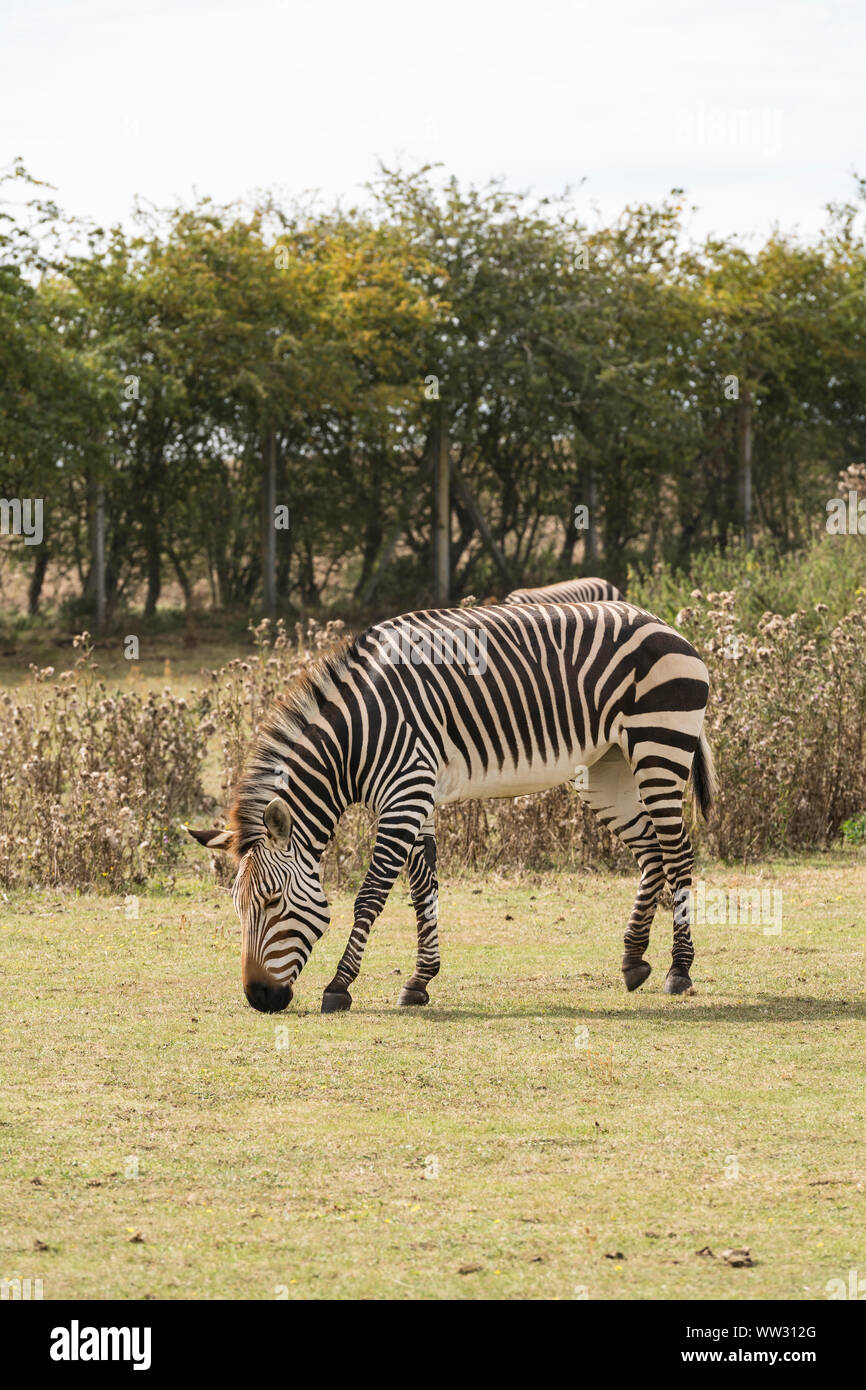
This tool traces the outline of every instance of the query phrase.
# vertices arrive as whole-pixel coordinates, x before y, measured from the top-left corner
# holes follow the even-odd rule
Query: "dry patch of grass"
[[[142,896],[134,918],[121,899],[30,893],[3,905],[0,956],[3,996],[0,1138],[0,1277],[42,1277],[45,1297],[355,1297],[823,1299],[827,1280],[866,1270],[863,1139],[864,967],[866,864],[852,853],[804,863],[764,865],[763,884],[784,891],[781,935],[743,927],[698,927],[694,996],[671,1000],[661,993],[670,945],[670,913],[659,913],[650,954],[656,971],[639,994],[626,995],[619,975],[621,936],[635,885],[622,878],[569,875],[445,882],[442,897],[443,969],[426,1010],[397,1010],[396,997],[414,959],[412,915],[401,883],[374,933],[351,1014],[321,1016],[318,1002],[349,930],[351,898],[336,897],[332,930],[315,953],[287,1013],[267,1018],[247,1008],[240,993],[238,935],[225,890],[191,879],[166,896]],[[704,876],[715,887],[755,886],[755,875],[714,867]],[[722,1252],[746,1248],[750,1263],[731,1263]]]

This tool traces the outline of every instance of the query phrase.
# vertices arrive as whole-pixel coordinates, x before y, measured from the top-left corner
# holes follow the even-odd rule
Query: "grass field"
[[[99,674],[110,686],[124,687],[134,680],[149,688],[160,688],[167,683],[178,693],[203,684],[202,673],[220,667],[237,656],[249,658],[254,648],[245,620],[223,621],[201,619],[195,644],[190,646],[180,621],[164,624],[129,614],[114,630],[95,640],[92,658],[99,668]],[[50,665],[59,673],[70,668],[80,654],[73,646],[71,633],[38,625],[0,638],[0,687],[11,689],[29,680],[31,664],[40,668]],[[132,662],[125,657],[124,634],[138,635],[140,658]],[[87,627],[84,619],[72,629]]]
[[[443,967],[426,1010],[398,1010],[395,998],[414,961],[412,914],[401,882],[374,933],[350,1014],[321,1016],[319,998],[349,931],[350,898],[336,898],[332,930],[314,953],[285,1015],[258,1015],[245,1005],[240,989],[238,930],[224,889],[190,878],[164,896],[143,896],[133,918],[121,899],[32,894],[1,905],[2,1059],[0,1277],[43,1278],[44,1298],[216,1298],[750,1298],[824,1299],[827,1280],[866,1270],[863,1055],[866,861],[852,851],[804,863],[767,865],[762,882],[784,891],[781,935],[743,927],[697,927],[696,994],[672,1000],[661,993],[669,952],[670,912],[659,914],[650,951],[655,972],[639,994],[627,995],[619,976],[620,938],[635,886],[630,879],[575,875],[443,884]],[[706,873],[709,884],[754,886],[754,879],[720,867]],[[733,1266],[722,1252],[748,1246],[752,1265]]]

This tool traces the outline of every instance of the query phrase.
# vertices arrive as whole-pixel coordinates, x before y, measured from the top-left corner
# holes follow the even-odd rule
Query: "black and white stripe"
[[[655,908],[666,880],[675,895],[673,961],[665,989],[676,994],[688,988],[693,954],[689,918],[692,851],[683,821],[681,801],[690,772],[704,813],[713,793],[711,760],[702,729],[708,690],[707,670],[690,643],[658,618],[627,603],[567,604],[544,603],[414,613],[376,625],[316,667],[272,714],[256,746],[231,816],[230,845],[240,862],[234,892],[244,931],[244,983],[249,1000],[260,1009],[280,1008],[330,918],[318,875],[321,856],[345,807],[360,801],[379,817],[372,860],[354,906],[354,925],[336,973],[325,991],[323,1009],[347,1007],[371,927],[405,863],[419,932],[416,968],[401,995],[401,1003],[426,1003],[427,985],[439,969],[434,808],[462,799],[518,796],[574,780],[587,805],[634,851],[642,877],[626,933],[622,967],[629,989],[639,986],[651,970],[644,958]],[[223,847],[227,832],[194,832],[201,843]]]
[[[621,601],[623,596],[620,590],[610,582],[599,578],[587,578],[563,581],[535,588],[517,589],[508,594],[503,602],[507,604],[550,602],[570,603],[612,601]]]

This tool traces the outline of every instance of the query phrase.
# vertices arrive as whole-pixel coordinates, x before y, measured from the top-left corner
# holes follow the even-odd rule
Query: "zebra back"
[[[592,577],[563,581],[542,587],[518,589],[511,592],[502,602],[509,604],[541,603],[552,602],[587,602],[622,601],[624,596],[618,588],[607,580]]]

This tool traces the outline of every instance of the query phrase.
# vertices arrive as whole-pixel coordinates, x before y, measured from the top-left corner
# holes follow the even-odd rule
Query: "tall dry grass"
[[[719,774],[720,792],[709,830],[701,837],[715,855],[746,862],[778,851],[824,849],[838,837],[843,820],[866,807],[866,765],[864,745],[866,710],[866,595],[858,592],[851,611],[831,622],[826,604],[784,616],[765,611],[752,634],[744,629],[734,592],[704,594],[695,590],[689,606],[677,615],[677,624],[702,655],[710,674],[711,694],[706,727]]]
[[[31,668],[31,681],[14,692],[0,693],[0,882],[5,888],[38,885],[102,886],[114,890],[142,883],[177,860],[184,839],[179,817],[202,798],[200,777],[207,736],[199,711],[167,689],[160,694],[109,691],[94,662],[88,633],[74,639],[79,655],[72,669],[55,678],[54,668]]]
[[[227,808],[254,731],[268,708],[307,664],[344,636],[343,623],[309,621],[290,630],[282,623],[251,626],[252,654],[209,673],[205,688],[184,700],[166,689],[159,694],[109,690],[97,674],[87,633],[77,640],[79,656],[70,673],[31,669],[31,681],[0,698],[0,885],[7,889],[39,885],[102,886],[115,892],[177,866],[186,849],[182,818],[207,813],[201,779],[208,748],[221,769],[220,799]],[[785,616],[766,612],[756,626],[738,611],[738,594],[695,591],[676,621],[707,662],[712,684],[707,729],[716,760],[721,792],[709,826],[692,823],[697,846],[712,855],[745,863],[777,851],[822,849],[837,839],[842,822],[866,809],[866,661],[866,595],[859,593],[850,611],[834,621],[824,604]],[[588,813],[575,790],[567,786],[534,796],[443,807],[436,818],[442,871],[541,871],[556,866],[632,870],[630,854]],[[374,827],[364,808],[350,808],[326,854],[325,878],[341,887],[363,876],[372,850]]]

